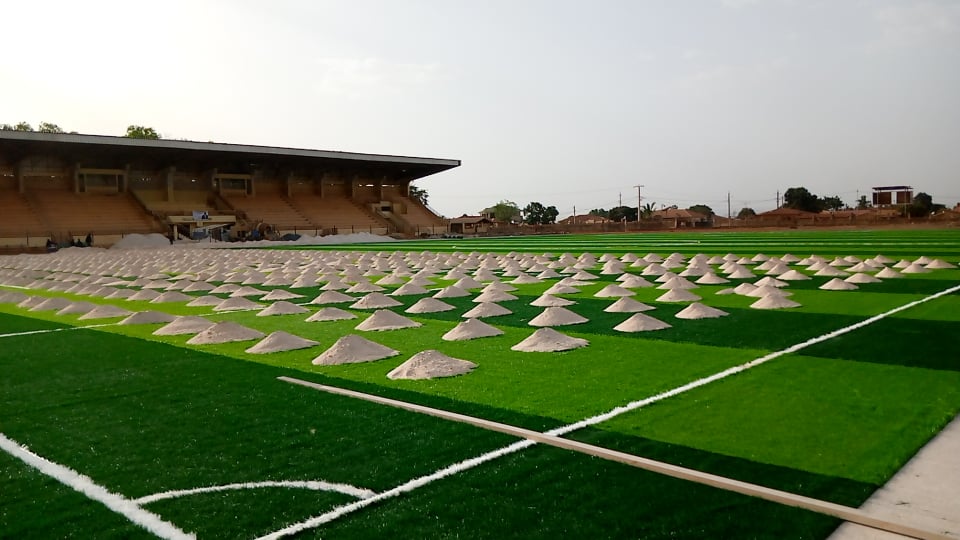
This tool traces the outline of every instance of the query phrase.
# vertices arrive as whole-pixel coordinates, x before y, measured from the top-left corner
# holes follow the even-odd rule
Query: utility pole
[[[622,193],[621,191],[618,195],[618,206],[620,207],[624,206],[622,204]]]
[[[573,209],[573,224],[576,225],[577,221],[576,207],[574,204]]]
[[[780,206],[780,194],[779,190],[777,190],[776,195],[776,206],[779,210]]]
[[[731,213],[731,207],[730,194],[729,191],[727,195],[728,219],[728,225],[730,225],[732,216]]]
[[[641,188],[646,187],[643,185],[637,185],[633,186],[636,187],[638,192],[638,196],[637,217],[637,221],[639,224],[641,217],[641,203],[642,199],[641,192]]]

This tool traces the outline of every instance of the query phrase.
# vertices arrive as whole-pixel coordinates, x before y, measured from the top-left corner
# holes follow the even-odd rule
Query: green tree
[[[627,221],[637,221],[637,208],[626,206],[619,206],[610,209],[608,218],[614,221],[623,221],[625,217]]]
[[[908,206],[906,210],[909,216],[914,217],[926,217],[932,212],[935,206],[933,202],[932,197],[924,192],[919,192],[914,197],[912,203]]]
[[[868,200],[866,195],[861,195],[857,202],[857,209],[860,210],[867,209],[872,206]]]
[[[822,202],[817,196],[811,193],[804,187],[791,187],[784,194],[784,207],[796,209],[809,212],[819,212],[823,209]]]
[[[29,132],[34,131],[32,127],[29,123],[25,122],[20,122],[13,127],[13,131]]]
[[[531,202],[523,209],[524,223],[531,225],[541,225],[554,223],[559,212],[555,206],[545,207],[541,202]]]
[[[156,140],[161,138],[154,128],[136,125],[129,125],[124,136],[129,138],[144,139],[149,139]]]
[[[825,197],[820,200],[823,209],[836,211],[837,210],[842,210],[846,206],[841,199],[837,196],[833,196],[829,197]]]
[[[748,207],[744,207],[739,211],[737,215],[737,219],[748,219],[757,215],[754,209]]]
[[[38,127],[38,132],[45,133],[64,133],[64,130],[59,126],[55,124],[46,122],[41,122]]]
[[[655,203],[650,202],[643,205],[640,209],[640,216],[644,219],[650,219],[655,211]]]
[[[497,221],[505,223],[511,223],[519,220],[520,214],[520,210],[517,204],[511,201],[506,200],[502,200],[488,209],[484,213],[490,213]]]
[[[698,204],[692,206],[688,208],[688,210],[702,214],[709,217],[715,214],[711,207],[703,204]]]
[[[602,217],[609,218],[609,211],[605,209],[599,208],[601,209],[593,209],[588,212],[589,215],[593,215]]]
[[[0,131],[13,131],[15,127],[9,124],[0,124]]]
[[[429,196],[428,192],[424,189],[410,184],[409,189],[409,198],[417,200],[424,205],[427,205]]]

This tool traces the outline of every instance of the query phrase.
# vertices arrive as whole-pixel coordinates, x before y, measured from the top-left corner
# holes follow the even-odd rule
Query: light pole
[[[641,192],[641,188],[646,187],[643,185],[636,185],[633,187],[636,187],[638,191],[638,197],[637,216],[637,220],[638,224],[639,224],[641,217],[641,203],[642,199]]]

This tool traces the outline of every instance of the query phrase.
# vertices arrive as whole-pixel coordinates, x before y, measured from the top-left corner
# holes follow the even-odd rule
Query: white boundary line
[[[247,482],[197,488],[185,490],[172,490],[142,497],[132,501],[140,506],[158,501],[176,498],[198,494],[237,490],[267,488],[277,487],[282,488],[296,488],[317,491],[324,491],[337,492],[360,499],[373,497],[376,493],[368,489],[358,488],[352,485],[322,481],[263,481],[259,482]]]
[[[88,477],[64,466],[48,460],[30,451],[24,446],[0,433],[0,448],[39,472],[56,480],[91,499],[101,503],[111,510],[122,515],[135,524],[163,539],[196,539],[195,535],[187,533],[153,513],[142,508],[136,502],[114,493],[95,483]]]
[[[69,326],[60,328],[39,330],[28,331],[4,334],[0,334],[0,338],[14,337],[21,336],[40,334],[57,332],[75,330],[113,326],[117,325],[119,323],[106,323],[102,324],[98,324],[81,326]]]
[[[775,352],[662,393],[615,408],[605,413],[545,432],[547,435],[558,436],[600,423],[626,413],[742,372],[780,357],[872,324],[889,316],[941,297],[960,291],[960,284],[929,296],[908,303],[851,325]],[[443,478],[475,467],[492,460],[529,447],[537,443],[528,438],[512,444],[448,466],[429,474],[406,482],[372,497],[337,507],[328,512],[262,536],[257,540],[273,540],[314,528],[376,503],[416,489]]]

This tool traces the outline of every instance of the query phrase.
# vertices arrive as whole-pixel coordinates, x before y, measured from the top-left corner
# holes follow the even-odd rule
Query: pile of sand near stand
[[[290,292],[283,289],[274,289],[260,299],[263,300],[271,301],[284,300],[288,300],[305,297],[302,295]]]
[[[530,305],[537,307],[549,307],[566,306],[576,304],[576,302],[572,300],[561,298],[545,293],[530,303]]]
[[[588,340],[580,338],[576,338],[568,336],[550,328],[540,328],[531,335],[519,343],[511,347],[511,350],[523,352],[559,352],[584,347],[589,344]]]
[[[417,380],[456,376],[468,373],[477,367],[475,363],[465,360],[450,357],[436,350],[426,350],[416,354],[399,366],[390,371],[386,376],[390,379],[408,379]]]
[[[213,311],[219,312],[222,311],[230,311],[251,310],[262,309],[264,306],[250,300],[245,297],[232,297],[224,300],[215,306],[213,307]]]
[[[492,289],[494,290],[488,290],[483,292],[473,299],[472,301],[476,303],[494,303],[517,300],[518,297],[501,290]]]
[[[858,284],[869,283],[877,283],[883,281],[878,278],[865,273],[856,273],[844,279],[845,282],[850,283]]]
[[[303,338],[281,331],[275,331],[259,342],[255,345],[245,350],[246,353],[255,354],[263,354],[308,348],[319,344],[315,341]]]
[[[224,321],[217,323],[202,331],[187,341],[187,344],[194,345],[218,344],[231,342],[246,341],[262,338],[265,334],[257,330],[246,327],[230,321]]]
[[[323,322],[345,320],[354,319],[358,316],[348,311],[334,307],[327,307],[319,310],[304,321],[309,322]]]
[[[452,285],[439,290],[433,295],[433,298],[441,299],[442,298],[452,298],[470,296],[471,293],[466,290],[453,285]]]
[[[422,298],[405,310],[405,312],[413,314],[424,313],[432,313],[449,311],[457,308],[456,307],[440,300],[433,298]]]
[[[622,332],[633,332],[652,331],[670,328],[670,324],[642,313],[637,312],[623,322],[614,327],[614,330]]]
[[[530,320],[528,324],[532,326],[545,327],[560,326],[586,323],[590,320],[566,308],[557,306],[558,307],[547,307],[537,316]]]
[[[455,341],[468,340],[486,337],[491,337],[504,334],[503,331],[484,322],[478,319],[471,318],[460,323],[455,327],[443,335],[442,339],[446,341]]]
[[[322,293],[308,303],[317,305],[342,303],[353,302],[357,301],[357,298],[335,290],[329,290]]]
[[[178,316],[175,320],[153,332],[153,335],[164,336],[173,335],[196,334],[214,325],[214,323],[202,317],[196,316]]]
[[[57,315],[80,314],[86,313],[96,308],[98,305],[89,302],[79,301],[77,302],[73,302],[57,311]]]
[[[177,319],[175,316],[162,312],[149,310],[135,313],[122,320],[117,324],[124,325],[154,324],[161,323],[170,323]]]
[[[800,304],[782,295],[767,295],[752,303],[749,307],[756,309],[781,309],[799,307]]]
[[[556,295],[561,294],[575,294],[580,293],[580,290],[574,287],[567,285],[556,283],[545,291],[544,290],[544,294]]]
[[[609,284],[598,291],[598,292],[593,295],[598,298],[608,298],[629,297],[634,295],[635,293],[622,286],[614,284]]]
[[[877,273],[875,277],[886,279],[897,278],[902,278],[903,276],[901,273],[888,267],[885,267]]]
[[[60,311],[72,303],[69,299],[60,297],[50,297],[31,307],[29,311],[33,312],[44,311]]]
[[[177,291],[166,291],[149,302],[152,303],[163,303],[186,302],[194,300],[194,297]]]
[[[686,289],[671,289],[664,294],[658,297],[655,301],[662,302],[688,302],[701,300],[701,297],[693,293]]]
[[[361,298],[349,307],[353,309],[377,309],[393,307],[402,305],[402,303],[379,292],[373,292]]]
[[[260,317],[282,315],[306,313],[309,310],[299,305],[289,302],[281,300],[273,303],[268,307],[258,312],[256,316]]]
[[[185,305],[192,307],[206,307],[217,306],[225,300],[219,297],[211,295],[205,295],[196,297]]]
[[[958,267],[954,264],[950,263],[941,259],[934,259],[929,263],[925,265],[925,269],[954,269]]]
[[[149,301],[154,299],[160,296],[161,294],[149,289],[145,289],[135,293],[127,298],[127,300],[134,301],[140,301],[145,300]]]
[[[512,314],[512,311],[495,303],[479,303],[473,308],[463,314],[462,317],[467,318],[473,318],[494,317]]]
[[[376,311],[372,315],[355,327],[355,329],[363,331],[384,331],[418,327],[422,326],[422,324],[386,309],[381,309]]]
[[[126,317],[134,313],[133,312],[116,306],[108,305],[100,305],[79,317],[79,320],[87,320],[104,319],[120,317]]]
[[[634,313],[656,309],[655,308],[631,298],[627,297],[623,297],[605,308],[604,311],[610,313]]]
[[[779,275],[778,279],[782,281],[793,281],[810,280],[811,278],[807,275],[797,270],[792,269],[785,273]]]
[[[351,334],[339,339],[323,353],[312,360],[313,365],[336,365],[350,363],[358,363],[374,361],[398,355],[398,351],[371,341],[357,335]]]
[[[708,318],[716,318],[728,315],[728,313],[718,309],[707,306],[697,302],[695,302],[686,307],[675,315],[676,318],[692,320]]]
[[[423,287],[412,283],[406,283],[389,294],[391,296],[407,296],[428,294],[430,291]]]
[[[852,283],[846,282],[838,278],[834,278],[819,287],[819,289],[824,290],[840,291],[855,290],[859,288]]]
[[[626,288],[644,288],[653,287],[653,283],[641,277],[634,274],[630,274],[620,282],[620,286]]]
[[[701,277],[695,281],[697,284],[706,285],[712,285],[729,283],[729,280],[724,278],[717,275],[711,271],[712,272],[707,272]]]
[[[28,299],[28,295],[15,291],[0,291],[0,304],[18,304]]]

